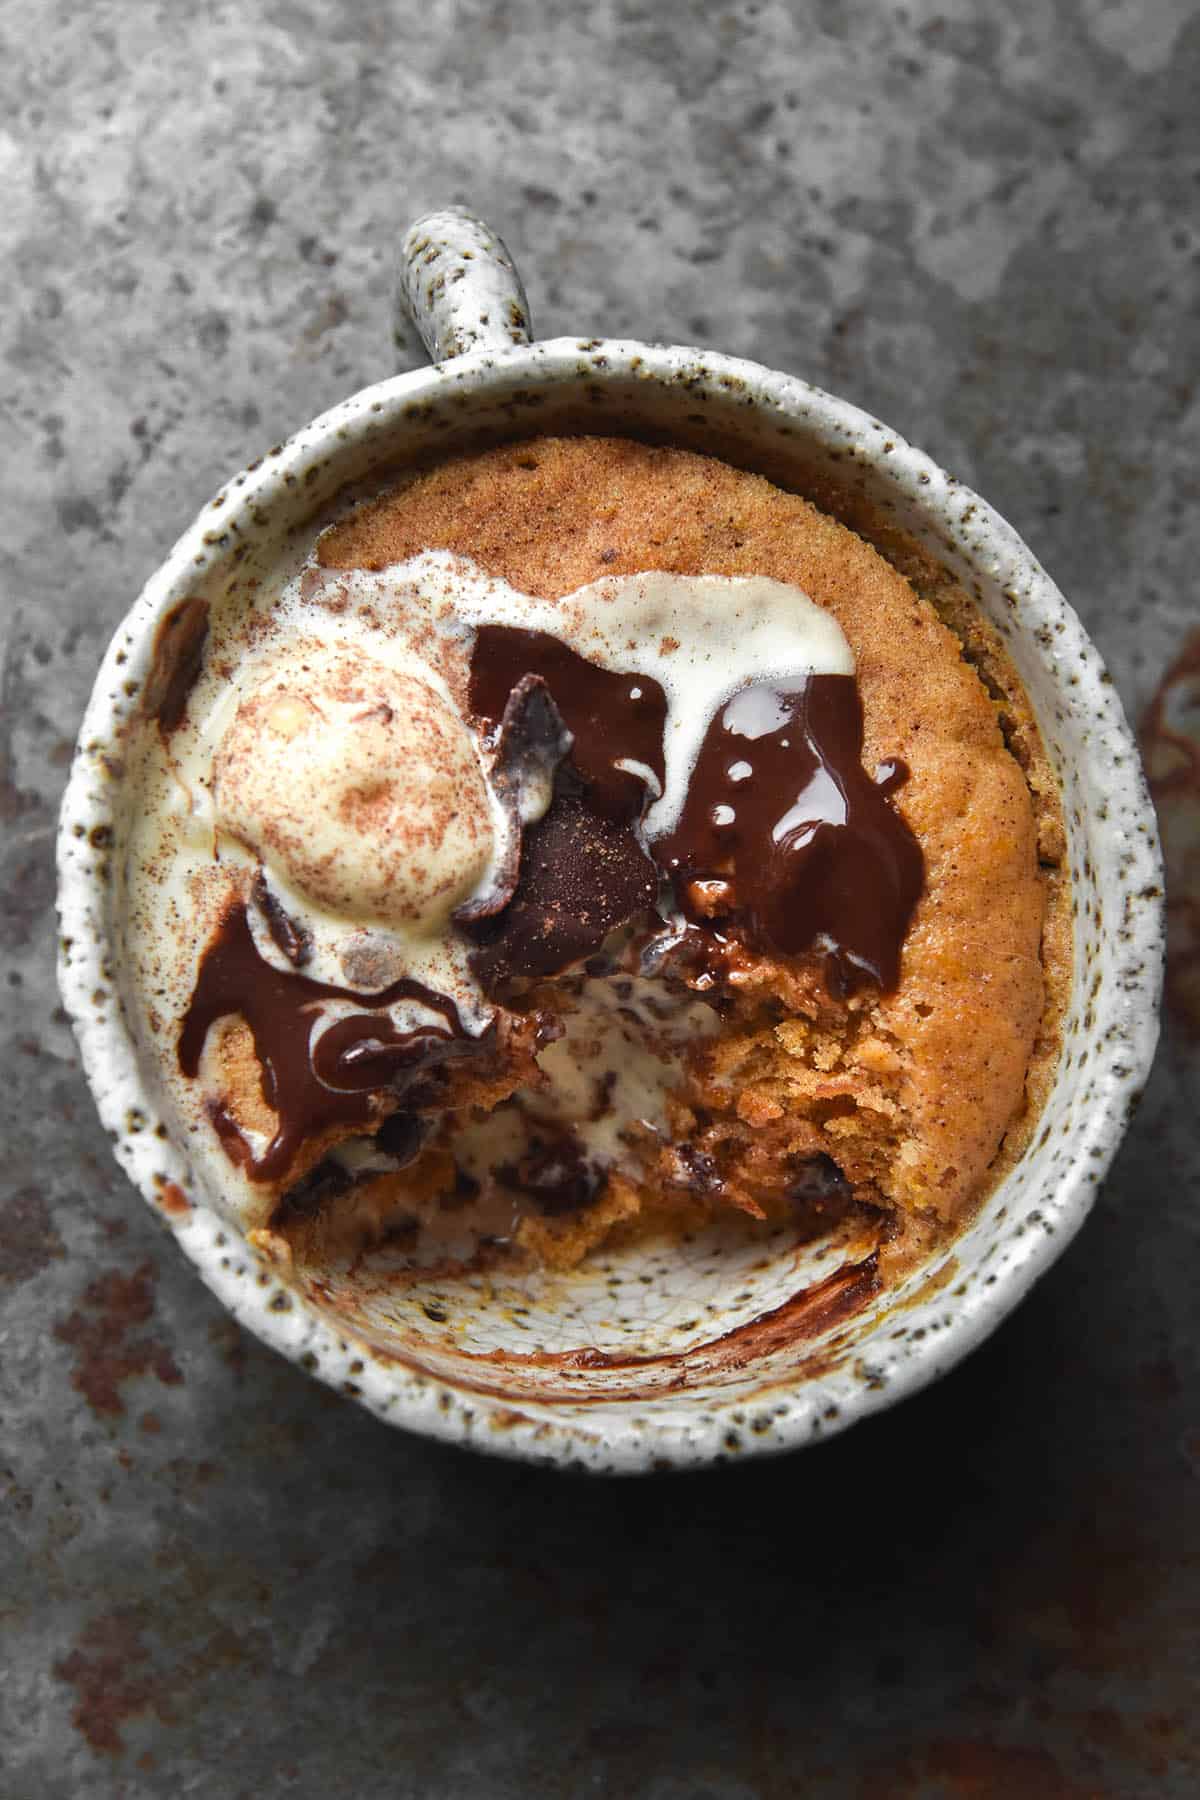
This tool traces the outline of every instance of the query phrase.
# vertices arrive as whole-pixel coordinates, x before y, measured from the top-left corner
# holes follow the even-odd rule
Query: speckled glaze
[[[408,319],[415,325],[432,360],[438,362],[474,351],[529,344],[530,336],[529,311],[525,291],[505,244],[486,224],[462,208],[449,208],[422,216],[407,230],[400,248],[397,288],[397,333]]]
[[[431,352],[452,359],[363,390],[234,478],[204,511],[150,582],[110,645],[85,718],[60,824],[61,987],[102,1117],[123,1168],[167,1222],[212,1288],[246,1328],[389,1421],[445,1439],[564,1466],[624,1472],[691,1465],[814,1442],[921,1387],[958,1361],[1007,1314],[1081,1226],[1141,1089],[1155,1047],[1162,950],[1161,868],[1154,820],[1136,750],[1109,677],[1074,614],[1016,534],[990,507],[878,421],[793,377],[711,351],[589,338],[530,343],[523,290],[502,244],[478,221],[451,209],[419,221],[406,237],[400,289]],[[134,1047],[115,947],[126,820],[137,799],[121,776],[121,728],[137,708],[158,620],[187,593],[220,595],[235,566],[269,566],[273,549],[348,482],[409,457],[470,448],[525,433],[631,431],[733,458],[788,486],[815,478],[864,495],[952,569],[1004,636],[1062,780],[1075,911],[1074,977],[1058,1076],[1033,1143],[951,1250],[885,1294],[829,1249],[723,1252],[704,1242],[593,1260],[567,1277],[541,1277],[497,1295],[482,1278],[397,1290],[379,1259],[301,1279],[264,1262],[200,1188]]]

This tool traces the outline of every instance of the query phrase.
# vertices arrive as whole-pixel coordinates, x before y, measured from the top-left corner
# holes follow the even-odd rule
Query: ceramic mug
[[[1161,868],[1153,812],[1117,693],[1077,618],[1016,533],[987,505],[878,420],[792,376],[707,350],[584,337],[531,343],[526,298],[505,247],[481,222],[454,208],[421,219],[403,240],[399,297],[436,362],[360,391],[232,479],[186,532],[115,634],[89,703],[63,807],[59,841],[62,990],[101,1115],[123,1168],[169,1225],[212,1289],[245,1327],[387,1421],[440,1438],[559,1465],[622,1471],[692,1465],[814,1442],[911,1392],[949,1368],[994,1328],[1063,1249],[1085,1218],[1147,1073],[1156,1040],[1162,940]],[[189,1165],[185,1137],[138,1047],[126,1003],[120,929],[125,841],[139,795],[121,757],[165,614],[198,592],[218,606],[235,567],[261,567],[347,484],[409,462],[534,433],[625,434],[718,454],[849,517],[864,508],[935,555],[998,628],[1026,688],[1062,786],[1075,919],[1073,978],[1055,1084],[1024,1155],[952,1244],[887,1292],[823,1245],[715,1253],[703,1240],[598,1253],[569,1275],[535,1274],[498,1292],[479,1276],[401,1285],[364,1262],[297,1272],[265,1261]]]

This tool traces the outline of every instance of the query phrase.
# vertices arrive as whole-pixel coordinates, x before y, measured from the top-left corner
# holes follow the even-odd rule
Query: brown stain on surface
[[[39,1189],[25,1185],[0,1205],[0,1287],[17,1287],[34,1278],[53,1262],[65,1256],[64,1245],[54,1225],[51,1212]]]
[[[91,1621],[83,1630],[73,1650],[53,1665],[54,1674],[75,1689],[76,1701],[71,1721],[95,1752],[119,1753],[125,1748],[120,1727],[131,1718],[153,1708],[164,1722],[168,1722],[164,1692],[145,1666],[150,1663],[150,1651],[142,1641],[140,1616],[136,1608],[118,1608]]]
[[[1055,1727],[1095,1755],[1102,1756],[1110,1773],[1110,1791],[1117,1791],[1118,1770],[1136,1772],[1126,1784],[1133,1788],[1139,1774],[1149,1777],[1162,1784],[1171,1779],[1173,1763],[1195,1771],[1198,1762],[1189,1745],[1190,1714],[1119,1710],[1111,1706],[1093,1706],[1077,1710],[1058,1709],[1046,1701],[1036,1701],[1030,1710],[1040,1728]]]
[[[1042,1748],[969,1739],[945,1739],[898,1757],[885,1768],[878,1768],[867,1790],[878,1800],[982,1800],[999,1800],[1000,1796],[1026,1796],[1040,1800],[1097,1800],[1098,1790],[1092,1786],[1082,1787],[1066,1777],[1053,1754]]]
[[[244,1378],[248,1355],[247,1340],[246,1336],[233,1318],[226,1316],[215,1321],[209,1328],[208,1337],[230,1370],[234,1381],[240,1386]]]
[[[1200,1042],[1200,632],[1193,631],[1164,675],[1143,717],[1139,734],[1150,788],[1158,812],[1167,878],[1167,957],[1165,995],[1169,1011],[1191,1040]]]
[[[119,1756],[126,1748],[122,1728],[130,1721],[150,1712],[163,1726],[173,1726],[195,1711],[187,1699],[216,1672],[228,1681],[230,1671],[242,1671],[248,1658],[245,1644],[228,1625],[214,1626],[191,1603],[177,1605],[163,1599],[161,1590],[154,1611],[144,1604],[118,1606],[87,1621],[67,1654],[52,1663],[53,1674],[76,1691],[71,1722],[94,1752]],[[179,1567],[198,1573],[184,1551],[159,1552],[155,1560],[160,1571]]]
[[[102,1275],[86,1287],[75,1310],[53,1327],[56,1340],[73,1348],[77,1358],[70,1381],[97,1414],[115,1416],[125,1414],[121,1385],[131,1378],[152,1374],[164,1385],[177,1385],[184,1379],[167,1344],[140,1331],[153,1316],[156,1266],[146,1260],[130,1276],[114,1270]]]

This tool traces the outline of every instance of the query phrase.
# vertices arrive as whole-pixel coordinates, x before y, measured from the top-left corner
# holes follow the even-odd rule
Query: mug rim
[[[128,687],[144,678],[154,628],[165,612],[217,561],[240,515],[256,527],[278,502],[311,514],[316,504],[299,479],[317,468],[335,472],[340,452],[419,418],[432,397],[459,390],[467,421],[471,394],[500,393],[515,377],[534,386],[633,380],[728,396],[731,383],[762,416],[797,421],[841,456],[885,475],[912,505],[944,527],[929,536],[937,555],[980,566],[1000,582],[1064,707],[1109,749],[1107,792],[1118,813],[1138,820],[1138,831],[1113,841],[1106,897],[1125,902],[1128,954],[1125,979],[1109,984],[1092,1079],[1096,1097],[1087,1131],[1033,1230],[1009,1239],[989,1288],[976,1287],[936,1335],[908,1342],[885,1384],[817,1377],[794,1387],[795,1410],[768,1440],[744,1440],[744,1452],[778,1451],[823,1438],[920,1389],[970,1352],[1018,1303],[1084,1222],[1154,1056],[1162,958],[1162,870],[1153,811],[1137,749],[1114,685],[1076,614],[1016,532],[996,510],[896,432],[858,407],[802,379],[744,358],[684,345],[567,336],[464,354],[370,384],[333,406],[227,481],[180,537],[115,630],[90,696],[61,809],[57,848],[60,923],[59,984],[80,1045],[83,1070],[122,1167],[168,1224],[216,1297],[256,1336],[391,1422],[433,1437],[525,1459],[631,1473],[660,1465],[697,1466],[723,1459],[727,1404],[708,1402],[688,1430],[655,1430],[655,1400],[641,1403],[639,1429],[603,1398],[575,1410],[546,1404],[547,1416],[497,1426],[504,1400],[466,1389],[470,1404],[446,1409],[438,1398],[455,1380],[424,1374],[336,1326],[283,1287],[239,1235],[185,1180],[186,1160],[151,1120],[144,1083],[130,1027],[123,1014],[109,957],[111,898],[101,875],[119,783],[107,772],[134,701]],[[512,437],[537,434],[532,410]],[[837,1419],[827,1424],[822,1415],[836,1390]],[[523,1397],[520,1406],[536,1415],[542,1402]]]

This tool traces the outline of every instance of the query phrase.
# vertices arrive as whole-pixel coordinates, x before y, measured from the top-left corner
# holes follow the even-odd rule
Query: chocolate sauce
[[[648,676],[615,673],[590,662],[549,633],[486,624],[478,629],[471,667],[469,703],[475,715],[492,724],[501,719],[510,694],[527,674],[541,677],[574,740],[569,758],[587,788],[592,809],[617,823],[630,823],[640,818],[647,801],[647,783],[636,774],[615,765],[626,760],[641,763],[651,770],[661,792],[664,776],[663,737],[668,709],[662,687]]]
[[[245,904],[237,903],[230,909],[203,955],[195,989],[178,1040],[178,1061],[184,1076],[195,1077],[209,1029],[221,1018],[240,1015],[249,1027],[261,1069],[261,1096],[277,1115],[277,1133],[261,1156],[256,1159],[226,1105],[211,1108],[212,1121],[231,1160],[245,1166],[254,1179],[266,1181],[285,1175],[302,1143],[328,1129],[363,1126],[373,1117],[372,1095],[382,1087],[401,1094],[420,1076],[447,1059],[479,1052],[488,1041],[467,1035],[452,1001],[405,977],[378,993],[365,996],[291,972],[278,971],[261,957],[250,931]],[[383,1010],[402,999],[416,999],[441,1016],[442,1023],[399,1032]],[[335,1020],[313,1042],[313,1031],[322,1001],[349,1000],[369,1009]]]
[[[150,673],[147,680],[143,702],[146,714],[156,722],[164,739],[169,738],[184,721],[191,692],[200,673],[208,631],[209,603],[201,597],[193,596],[180,601],[164,615],[156,631]]]
[[[824,949],[826,982],[834,993],[845,994],[869,978],[888,991],[898,983],[900,948],[923,885],[924,862],[917,840],[886,798],[909,772],[896,758],[881,766],[881,779],[873,781],[860,766],[864,721],[856,682],[851,675],[813,675],[784,685],[753,684],[733,696],[708,725],[676,830],[652,845],[655,858],[673,881],[679,906],[688,918],[789,956]]]
[[[679,909],[707,937],[740,939],[751,947],[790,956],[823,951],[827,986],[842,997],[869,979],[890,990],[898,981],[900,949],[924,881],[924,860],[911,831],[886,800],[909,774],[899,758],[881,763],[873,781],[861,767],[863,724],[857,685],[851,676],[809,675],[789,683],[751,685],[733,696],[708,725],[677,827],[649,847],[657,866],[673,883]],[[547,633],[486,625],[477,634],[470,679],[470,705],[485,722],[500,719],[523,680],[540,677],[573,739],[549,813],[525,835],[518,886],[476,955],[477,974],[491,988],[507,974],[550,975],[598,947],[607,931],[653,903],[650,871],[634,833],[651,796],[648,781],[617,764],[640,763],[663,788],[666,699],[658,682],[599,668]],[[626,829],[624,840],[604,837],[605,821]]]

